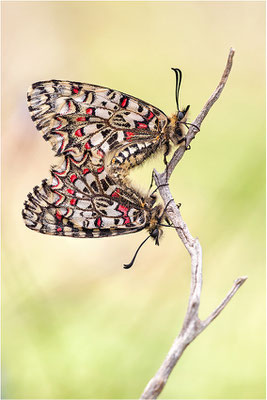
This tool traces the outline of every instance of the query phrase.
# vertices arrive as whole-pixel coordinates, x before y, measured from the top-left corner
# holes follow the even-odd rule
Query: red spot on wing
[[[82,129],[78,129],[75,133],[76,136],[79,137],[83,136],[83,134],[81,130]]]
[[[59,226],[57,229],[58,232],[61,232],[62,230],[61,226],[60,228]]]
[[[103,151],[99,150],[98,149],[97,153],[102,159],[104,156],[104,155]]]
[[[124,215],[126,212],[126,215],[129,209],[127,207],[120,204],[118,207],[118,210],[122,212],[123,212]]]
[[[138,123],[137,128],[142,129],[146,129],[148,127],[147,124],[142,123]]]
[[[104,169],[104,166],[101,166],[103,167],[99,167],[97,170],[97,173],[101,173]]]
[[[77,94],[79,91],[80,90],[76,87],[73,87],[73,93]]]
[[[58,209],[55,215],[58,220],[61,220],[62,218],[62,216],[59,210]]]
[[[83,173],[84,175],[89,172],[91,171],[87,168],[84,168]]]
[[[86,121],[86,117],[79,117],[78,116],[77,121]]]
[[[146,118],[149,120],[153,118],[154,116],[154,115],[150,110],[149,116]]]
[[[73,182],[77,179],[77,175],[76,174],[72,174],[70,177],[71,182]]]
[[[111,195],[111,197],[119,197],[120,195],[120,190],[118,187]]]
[[[74,194],[75,191],[72,189],[67,189],[67,192],[71,194]]]
[[[100,228],[102,223],[102,219],[99,217],[96,222],[97,226]]]
[[[125,97],[124,97],[121,102],[121,107],[124,107],[122,108],[126,107],[128,99]]]
[[[93,113],[93,109],[92,108],[88,108],[87,110],[86,108],[86,112],[88,115],[92,115]]]
[[[76,198],[72,198],[70,201],[70,204],[74,206],[76,204],[77,200]]]
[[[87,142],[84,147],[88,150],[91,148],[90,144],[88,143],[90,142]]]
[[[127,207],[120,204],[117,209],[123,213],[124,224],[126,225],[130,223],[130,219],[128,215],[129,208],[127,208]]]
[[[126,134],[126,138],[127,140],[131,140],[132,136],[134,136],[134,133],[129,131],[126,131],[125,134]]]

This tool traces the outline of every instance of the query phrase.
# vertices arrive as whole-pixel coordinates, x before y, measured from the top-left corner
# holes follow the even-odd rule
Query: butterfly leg
[[[161,184],[158,186],[157,187],[151,194],[150,196],[154,196],[153,195],[160,187],[169,186],[169,184],[167,183],[163,184]]]
[[[153,185],[154,181],[154,172],[153,170],[151,177],[151,182],[149,187],[149,191],[150,191]]]
[[[191,148],[190,143],[188,146],[187,144],[186,137],[185,137],[178,141],[178,144],[181,144],[183,141],[185,144],[185,148],[186,150],[190,150]]]
[[[172,222],[169,220],[167,216],[164,217],[166,218],[164,218],[166,222],[168,225],[168,226],[172,226]]]
[[[167,204],[164,209],[163,211],[164,219],[167,224],[168,225],[163,225],[163,224],[160,226],[172,227],[176,228],[166,215],[164,215],[166,211],[168,206],[170,203],[171,202],[174,200],[172,198]],[[177,207],[179,208],[181,207],[181,203],[176,204]]]
[[[176,206],[179,210],[182,204],[181,203],[177,203]],[[171,199],[165,208],[166,209],[167,208],[169,204],[172,200]],[[165,217],[166,223],[167,221],[167,217]]]
[[[169,140],[166,140],[165,145],[164,159],[164,163],[166,166],[167,168],[168,166],[167,157],[170,151],[170,144]]]

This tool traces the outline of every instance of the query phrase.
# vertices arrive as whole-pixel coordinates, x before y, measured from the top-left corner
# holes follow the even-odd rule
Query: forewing
[[[63,157],[60,164],[52,168],[50,180],[44,180],[40,186],[36,186],[28,196],[28,200],[24,204],[23,216],[26,226],[32,229],[46,234],[76,237],[105,237],[131,233],[141,230],[149,224],[147,211],[143,208],[140,194],[122,184],[118,185],[105,171],[101,158],[94,163],[88,153],[80,159],[71,157]]]
[[[126,147],[134,142],[156,142],[168,122],[168,118],[162,111],[151,105],[130,95],[104,87],[76,82],[52,80],[39,82],[32,85],[28,92],[28,104],[32,119],[36,125],[37,129],[42,131],[44,138],[50,142],[57,155],[65,154],[77,156],[91,150],[100,150],[104,155],[113,150]]]

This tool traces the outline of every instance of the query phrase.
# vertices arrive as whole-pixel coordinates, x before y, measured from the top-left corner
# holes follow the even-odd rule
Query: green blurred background
[[[201,131],[172,176],[170,187],[176,201],[182,203],[181,213],[192,234],[200,239],[203,249],[204,278],[200,317],[205,318],[220,302],[238,276],[248,275],[249,279],[216,321],[190,345],[173,372],[161,398],[178,399],[257,399],[265,397],[265,4],[261,2],[2,2],[3,36],[2,84],[3,90],[2,157],[3,164],[2,260],[3,304],[2,313],[2,341],[3,397],[16,399],[97,398],[137,398],[164,358],[182,323],[186,309],[190,285],[190,259],[174,230],[166,228],[159,248],[150,241],[144,246],[131,270],[123,270],[122,265],[129,262],[137,247],[148,233],[142,232],[123,237],[99,239],[76,239],[41,235],[26,228],[21,217],[21,209],[28,192],[48,176],[49,166],[55,162],[51,149],[34,127],[27,109],[26,92],[30,84],[39,80],[64,79],[98,84],[120,90],[149,102],[170,114],[175,111],[175,77],[170,67],[179,67],[183,72],[181,102],[183,106],[191,103],[190,120],[194,119],[219,81],[231,46],[236,49],[233,69],[223,94],[204,122]],[[146,191],[150,182],[152,168],[163,169],[161,154],[132,173],[132,182]]]

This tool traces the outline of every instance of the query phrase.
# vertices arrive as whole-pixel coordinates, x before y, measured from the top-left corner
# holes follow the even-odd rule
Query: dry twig
[[[180,209],[176,206],[168,186],[166,185],[174,169],[183,156],[187,148],[199,130],[195,126],[200,127],[202,122],[212,106],[219,97],[225,85],[231,70],[234,51],[231,47],[228,57],[227,63],[223,74],[219,84],[193,123],[190,127],[186,136],[186,141],[184,146],[180,146],[175,152],[165,171],[161,175],[154,169],[154,179],[165,205],[169,204],[166,212],[168,217],[176,228],[178,234],[191,257],[191,287],[187,311],[181,331],[174,341],[164,361],[155,375],[148,383],[140,399],[156,399],[163,389],[167,381],[170,374],[187,346],[216,318],[225,307],[237,291],[247,279],[247,277],[241,277],[235,280],[233,287],[218,307],[204,321],[200,320],[198,314],[202,284],[202,250],[198,239],[193,238],[181,216]]]

